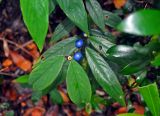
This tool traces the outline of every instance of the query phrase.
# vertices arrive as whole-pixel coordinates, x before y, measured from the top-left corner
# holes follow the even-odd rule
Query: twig
[[[27,42],[20,46],[22,47],[23,47],[23,48],[29,44],[30,44],[34,41],[32,40],[31,40]],[[21,48],[16,48],[15,50],[17,51],[17,50]]]
[[[31,98],[31,94],[28,95],[24,97],[25,98],[19,99],[16,103],[15,101],[14,106],[16,106],[22,102],[23,102]]]
[[[18,44],[14,42],[7,39],[5,39],[8,43],[13,45],[24,51],[26,53],[34,58],[36,56],[33,55],[24,48]],[[0,38],[0,40],[4,41],[3,40],[3,38]]]
[[[4,75],[13,77],[17,77],[18,75],[12,73],[12,74],[7,73],[3,72],[0,72],[0,75]]]

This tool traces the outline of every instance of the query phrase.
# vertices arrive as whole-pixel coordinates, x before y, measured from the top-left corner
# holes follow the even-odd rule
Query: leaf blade
[[[152,83],[154,84],[146,85],[148,86],[139,87],[139,90],[144,99],[144,101],[145,101],[153,116],[159,116],[160,114],[160,101],[158,89],[156,83]]]
[[[160,17],[160,11],[156,10],[150,10],[152,9],[148,10],[150,9],[146,10],[141,10],[129,15],[126,19],[119,24],[117,28],[121,31],[124,32],[132,34],[147,36],[154,35],[159,35],[160,33],[160,20],[157,18],[154,17]]]
[[[69,35],[69,33],[75,26],[67,17],[64,21],[57,26],[53,34],[53,38],[52,36],[51,41],[57,41],[61,39],[63,37]]]
[[[125,105],[124,95],[120,84],[116,76],[109,66],[101,56],[91,49],[89,48],[86,49],[86,54],[88,62],[93,74],[97,81],[108,94],[115,99],[122,105]]]
[[[86,13],[84,5],[82,0],[57,0],[57,1],[59,5],[63,11],[67,16],[70,20],[71,20],[82,30],[87,34],[89,34],[88,28],[87,13]]]
[[[65,60],[64,57],[65,56],[54,56],[56,57],[52,57],[47,59],[43,61],[41,61],[41,63],[33,69],[33,70],[30,75],[29,80],[30,84],[34,85],[33,86],[33,89],[36,90],[41,91],[39,90],[43,90],[53,83],[54,79],[55,80],[59,73]],[[57,68],[54,68],[55,67]]]
[[[103,30],[105,30],[105,25],[104,18],[101,17],[104,17],[102,8],[101,7],[97,0],[87,0],[86,3],[86,7],[92,19],[96,24],[97,25]]]
[[[69,55],[76,49],[75,46],[76,37],[70,37],[72,38],[68,38],[62,41],[57,43],[57,44],[54,45],[46,51],[43,55],[43,56],[47,58],[48,57],[56,55],[61,55],[65,56]]]
[[[49,20],[48,19],[49,15],[48,0],[20,0],[21,9],[24,21],[33,39],[36,43],[38,47],[40,50],[40,51],[42,50],[45,39],[47,33]]]
[[[77,62],[73,60],[70,64],[67,72],[67,76],[66,81],[67,85],[67,89],[69,96],[74,103],[79,104],[86,103],[90,102],[91,96],[91,86],[89,80],[89,79],[86,73],[83,69]]]

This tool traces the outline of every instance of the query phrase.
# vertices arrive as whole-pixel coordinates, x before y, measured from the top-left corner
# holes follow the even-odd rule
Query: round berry
[[[81,52],[76,52],[74,55],[74,60],[79,61],[83,58],[83,56]]]
[[[84,44],[84,43],[82,39],[78,39],[77,41],[76,39],[75,45],[77,48],[81,48]]]

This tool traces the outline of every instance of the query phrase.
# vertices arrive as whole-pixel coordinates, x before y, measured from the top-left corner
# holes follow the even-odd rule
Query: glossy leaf
[[[160,54],[159,54],[153,59],[155,60],[151,61],[151,64],[154,66],[160,66]]]
[[[156,17],[160,17],[160,11],[156,10],[147,9],[145,10],[141,10],[129,15],[127,18],[118,25],[118,29],[121,31],[132,34],[149,36],[150,35],[159,35],[160,33],[160,22],[159,18]]]
[[[151,112],[153,116],[160,116],[160,101],[158,89],[156,83],[155,83],[145,86],[139,88],[139,90],[144,99],[144,100]]]
[[[70,99],[76,104],[82,104],[90,102],[92,92],[91,91],[91,86],[89,80],[89,79],[86,73],[83,69],[77,62],[73,60],[74,61],[71,61],[68,69],[66,81],[67,85],[67,89]]]
[[[53,38],[52,36],[51,41],[57,41],[61,39],[66,36],[68,36],[71,31],[75,26],[73,23],[74,22],[72,22],[67,18],[57,26],[53,34]]]
[[[123,114],[119,114],[118,116],[144,116],[144,115],[133,113],[127,113]]]
[[[53,89],[49,94],[50,94],[51,101],[54,103],[58,104],[62,104],[63,102],[63,101],[62,97],[57,89]]]
[[[149,63],[149,59],[143,58],[142,58],[138,60],[134,60],[123,68],[121,71],[121,73],[127,75],[131,74],[136,73],[146,68],[146,67]]]
[[[117,15],[111,12],[104,10],[103,13],[104,11],[105,20],[105,24],[111,27],[116,28],[118,24],[122,21],[120,17]]]
[[[94,36],[103,38],[111,42],[115,43],[116,41],[116,37],[111,34],[112,33],[106,32],[108,31],[103,32],[99,30],[93,29],[91,29],[90,32],[91,35]]]
[[[132,59],[136,58],[139,54],[135,51],[133,47],[125,45],[116,45],[114,46],[109,49],[108,48],[107,54],[109,54],[111,56],[118,58],[122,57],[125,58],[132,58]]]
[[[24,21],[33,39],[36,43],[39,49],[42,50],[44,42],[45,42],[45,38],[47,33],[49,21],[48,20],[49,14],[49,10],[48,6],[49,4],[48,0],[20,0],[21,8]]]
[[[86,6],[89,13],[92,19],[95,23],[97,25],[103,30],[105,30],[105,25],[104,18],[101,17],[104,17],[103,12],[103,11],[100,4],[99,4],[97,0],[86,0]]]
[[[55,10],[57,2],[55,1],[57,0],[49,0],[49,14],[50,14]]]
[[[57,43],[57,44],[54,45],[46,51],[43,55],[44,57],[48,57],[57,55],[61,55],[68,56],[69,55],[76,49],[75,46],[76,37],[71,37],[73,38],[68,38],[62,41]]]
[[[108,55],[108,59],[109,59],[114,62],[118,64],[122,69],[121,68],[121,73],[126,75],[135,73],[145,68],[149,63],[150,58],[149,55],[145,56],[147,55],[140,52],[137,52],[137,50],[130,46],[124,45],[116,45],[118,46],[114,46],[109,49],[108,49],[107,53]]]
[[[41,63],[34,68],[30,75],[29,80],[30,84],[32,84],[33,85],[33,89],[36,90],[42,90],[46,88],[53,83],[56,78],[61,70],[62,67],[65,59],[64,60],[64,56],[56,56],[54,57],[53,57],[43,60],[45,61],[41,61]]]
[[[101,53],[105,56],[106,56],[106,53],[108,49],[114,45],[114,44],[105,39],[101,37],[91,36],[90,39],[91,44],[95,47],[95,49]]]
[[[16,82],[19,83],[28,83],[28,81],[29,75],[25,75],[21,76],[15,79]]]
[[[57,0],[57,1],[59,5],[63,11],[71,21],[72,21],[82,30],[86,33],[89,34],[88,29],[87,13],[86,13],[84,5],[82,0]]]
[[[108,94],[116,100],[122,105],[124,106],[125,105],[124,94],[122,90],[122,88],[115,74],[110,67],[100,55],[93,50],[89,48],[87,48],[86,51],[86,55],[88,62],[93,74],[97,81]]]

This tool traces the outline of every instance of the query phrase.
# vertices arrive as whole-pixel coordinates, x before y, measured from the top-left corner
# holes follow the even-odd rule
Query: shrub
[[[160,11],[151,9],[136,11],[123,20],[118,15],[103,9],[97,0],[25,0],[21,0],[21,8],[24,21],[33,39],[37,45],[40,51],[42,51],[49,24],[49,16],[54,10],[56,6],[60,7],[66,15],[66,19],[57,26],[50,41],[50,42],[55,44],[42,54],[42,56],[33,68],[28,81],[32,86],[35,92],[40,92],[42,95],[50,93],[51,97],[58,96],[57,86],[66,80],[67,91],[71,101],[80,107],[84,107],[89,104],[94,108],[95,104],[99,104],[95,99],[99,98],[106,101],[106,99],[96,95],[96,90],[101,87],[113,100],[119,102],[122,106],[126,106],[130,101],[125,97],[129,94],[124,91],[123,84],[129,81],[130,82],[135,76],[135,82],[127,86],[132,90],[132,88],[138,88],[138,91],[134,91],[136,95],[140,93],[153,116],[160,116],[160,105],[159,94],[156,82],[158,83],[158,78],[151,82],[147,77],[147,68],[151,66],[156,67],[160,65],[160,59],[159,55],[160,45],[159,41],[160,27],[160,21],[158,17],[160,17]],[[143,45],[137,43],[122,45],[118,45],[115,41],[116,37],[106,30],[106,25],[111,28],[127,33],[140,36],[146,36],[152,38],[147,44]],[[76,27],[81,30],[82,34],[75,35],[71,37],[61,40],[72,31]],[[127,36],[131,38],[131,35]],[[104,105],[107,102],[103,102]],[[56,101],[58,101],[58,97]]]

